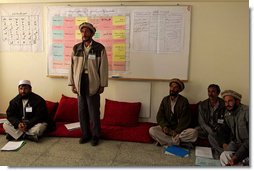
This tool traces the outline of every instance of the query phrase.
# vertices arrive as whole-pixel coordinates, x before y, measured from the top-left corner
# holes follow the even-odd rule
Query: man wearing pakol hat
[[[96,31],[96,29],[91,23],[85,22],[78,26],[82,36],[82,42],[75,45],[72,52],[71,57],[71,61],[68,80],[68,84],[71,88],[73,93],[77,94],[78,98],[78,109],[82,135],[79,141],[80,144],[86,143],[91,140],[91,145],[94,146],[98,145],[100,137],[100,94],[104,92],[104,87],[108,87],[108,61],[105,47],[101,44],[97,42],[92,39]],[[90,122],[91,124],[91,133],[90,130]]]
[[[225,114],[225,123],[223,128],[224,129],[219,132],[223,135],[220,135],[222,141],[224,140],[223,144],[223,148],[224,150],[220,157],[220,161],[223,166],[246,165],[250,164],[249,163],[249,158],[248,160],[249,154],[249,107],[243,104],[241,104],[241,94],[238,93],[232,90],[226,90],[221,93],[221,95],[225,102],[226,111]],[[228,132],[229,129],[230,139],[228,140],[222,138],[224,137],[223,133]]]
[[[191,120],[191,114],[189,108],[189,102],[186,98],[179,94],[184,88],[184,83],[180,80],[175,78],[170,81],[169,86],[169,95],[164,97],[161,102],[157,115],[157,121],[158,125],[150,128],[149,131],[150,136],[156,141],[156,145],[162,146],[165,145],[180,145],[187,142],[188,143],[195,142],[197,138],[198,134],[197,130],[190,128]]]
[[[4,129],[7,134],[5,138],[9,140],[28,139],[37,142],[46,130],[54,130],[55,126],[48,113],[45,100],[38,95],[32,92],[32,88],[30,80],[20,80],[18,86],[18,90],[19,94],[10,101],[7,111],[6,110],[7,116],[7,122],[4,123],[3,126]]]

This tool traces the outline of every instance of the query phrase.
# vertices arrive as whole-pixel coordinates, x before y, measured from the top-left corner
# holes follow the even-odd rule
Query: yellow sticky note
[[[119,62],[126,61],[126,56],[125,58],[126,50],[126,45],[124,44],[113,44],[113,61],[115,62]]]
[[[125,30],[114,30],[113,29],[112,34],[113,39],[125,39],[126,38],[125,34]]]
[[[76,17],[75,20],[75,24],[78,26],[84,22],[87,22],[88,21],[88,17]]]
[[[122,25],[126,25],[126,23],[125,16],[114,16],[113,15],[112,20],[113,25],[117,26]]]

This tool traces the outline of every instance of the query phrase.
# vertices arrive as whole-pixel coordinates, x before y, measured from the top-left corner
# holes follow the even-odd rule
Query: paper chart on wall
[[[42,22],[41,24],[42,16],[42,10],[40,6],[30,5],[26,4],[26,5],[10,5],[0,5],[0,14],[1,20],[0,29],[1,33],[0,44],[0,51],[13,51],[34,52],[38,52],[42,51]]]
[[[115,72],[125,72],[128,70],[129,28],[129,16],[125,12],[120,10],[116,8],[107,8],[91,7],[87,8],[83,7],[48,7],[48,43],[48,75],[53,75],[67,76],[69,71],[72,49],[74,45],[81,42],[81,35],[78,27],[81,23],[85,22],[89,22],[93,24],[96,29],[96,32],[93,38],[94,40],[99,42],[105,46],[107,53],[108,60],[109,64],[109,71],[111,75]]]
[[[183,12],[184,8],[180,10],[174,10],[159,8],[161,9],[145,9],[143,10],[139,9],[133,11],[132,15],[133,31],[132,36],[133,34],[133,50],[138,51],[142,51],[154,53],[177,53],[183,51],[185,37],[184,36],[185,26],[184,28],[185,22],[185,13]]]

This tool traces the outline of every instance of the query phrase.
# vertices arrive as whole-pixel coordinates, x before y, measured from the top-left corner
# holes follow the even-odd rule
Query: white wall
[[[190,48],[189,79],[185,83],[186,89],[181,93],[188,98],[190,103],[196,103],[201,100],[207,98],[207,86],[211,83],[219,84],[222,90],[231,89],[237,91],[243,95],[242,102],[246,104],[250,103],[249,54],[249,9],[247,0],[237,1],[238,0],[211,1],[208,0],[204,1],[167,1],[169,5],[174,5],[178,2],[183,5],[192,5],[191,41]],[[55,101],[59,101],[62,94],[69,96],[74,96],[67,85],[67,79],[63,78],[51,78],[47,77],[47,58],[45,50],[40,53],[6,52],[0,52],[0,112],[5,113],[9,102],[17,93],[17,84],[20,79],[30,79],[32,83],[34,92],[39,94],[47,100]],[[161,99],[168,94],[168,82],[153,81],[149,82],[144,82],[145,86],[150,85],[150,92],[143,92],[140,81],[127,81],[109,80],[109,88],[105,89],[105,93],[101,97],[102,114],[104,110],[104,99],[111,97],[115,100],[120,100],[124,99],[134,101],[139,101],[144,102],[145,111],[150,112],[149,118],[141,120],[154,122]],[[150,93],[149,100],[146,99],[146,93]],[[137,92],[141,93],[142,98],[138,98]],[[0,4],[7,2],[0,0]],[[149,2],[146,4],[153,4],[156,2]],[[28,0],[24,2],[34,2]],[[135,1],[129,4],[135,4]],[[8,1],[13,2],[14,0]]]

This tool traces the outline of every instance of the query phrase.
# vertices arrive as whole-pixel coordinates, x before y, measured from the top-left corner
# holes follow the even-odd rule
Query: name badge
[[[96,56],[95,54],[89,54],[88,56],[88,60],[89,59],[95,60]]]
[[[32,107],[26,107],[26,112],[32,112]]]
[[[217,123],[222,124],[223,124],[224,120],[225,119],[219,119],[218,118]]]

